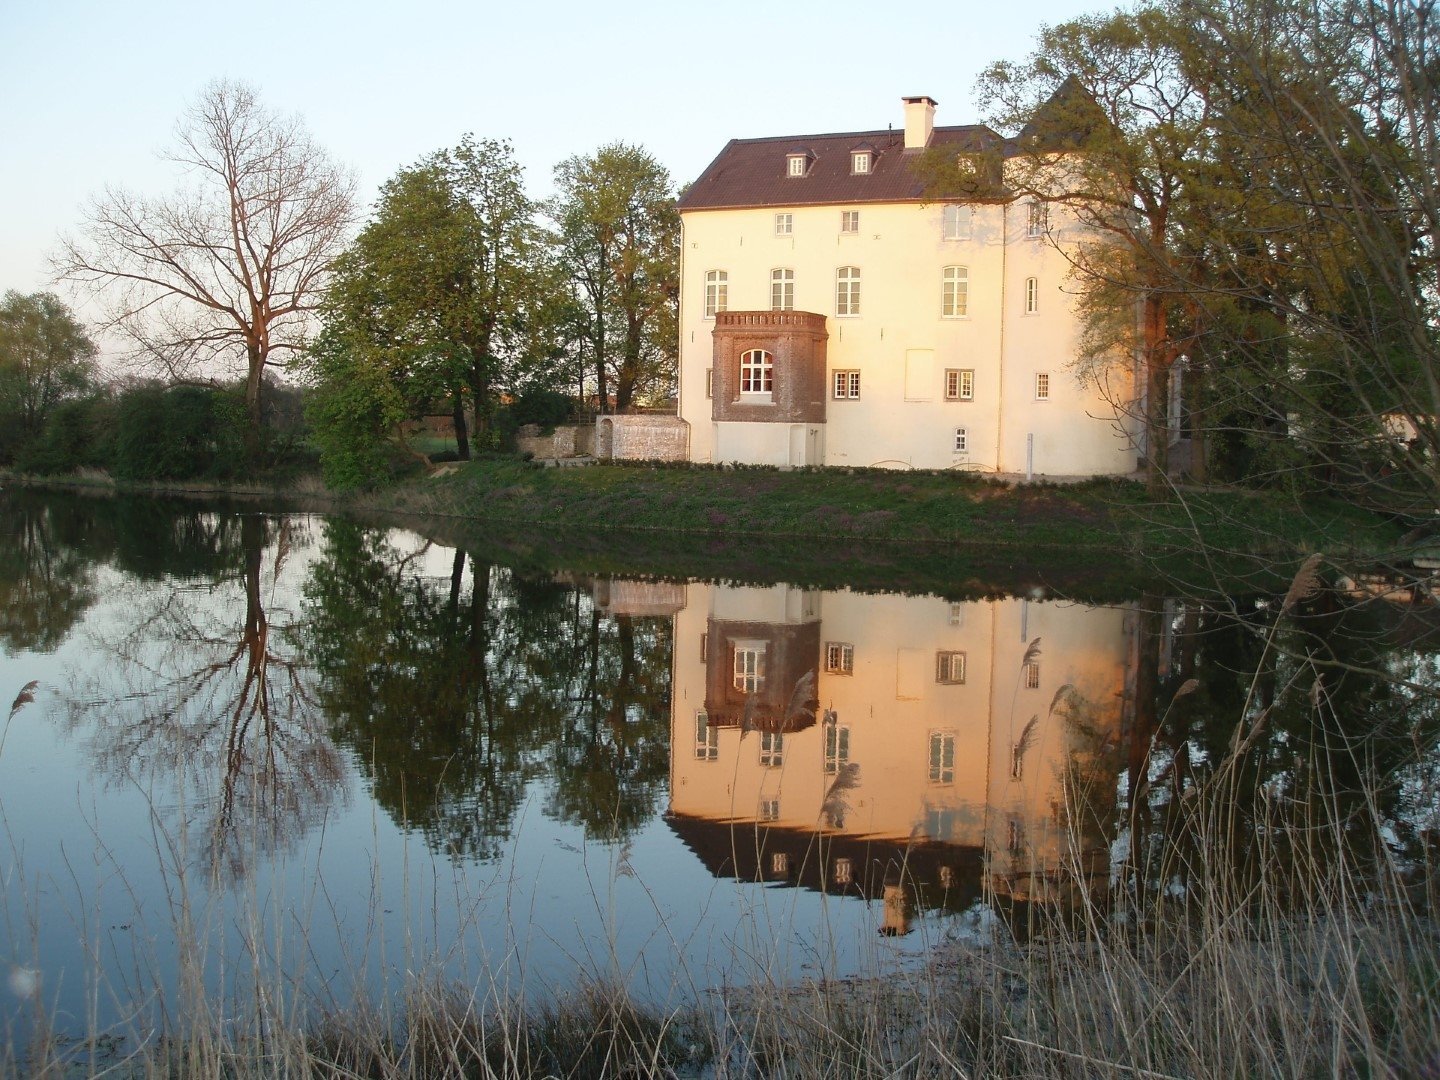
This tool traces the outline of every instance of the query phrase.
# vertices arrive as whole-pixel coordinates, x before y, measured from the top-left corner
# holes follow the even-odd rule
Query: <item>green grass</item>
[[[782,470],[610,465],[552,470],[513,460],[495,458],[461,464],[441,476],[413,480],[365,499],[372,506],[406,512],[571,529],[640,529],[715,536],[832,541],[874,541],[937,544],[970,543],[1032,551],[1049,547],[1137,559],[1165,558],[1205,547],[1226,557],[1293,557],[1319,549],[1331,554],[1382,553],[1398,542],[1399,528],[1349,504],[1317,497],[1297,500],[1283,494],[1230,491],[1177,493],[1153,499],[1139,483],[1101,478],[1074,485],[1006,485],[968,474],[867,470]]]

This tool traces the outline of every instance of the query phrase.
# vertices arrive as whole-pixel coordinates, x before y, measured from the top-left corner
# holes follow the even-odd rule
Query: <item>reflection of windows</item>
[[[733,683],[735,689],[747,694],[752,694],[758,691],[763,683],[765,672],[765,646],[761,644],[749,644],[737,643],[734,648]]]
[[[1007,849],[1011,854],[1019,853],[1024,847],[1024,830],[1021,821],[1016,818],[1011,818],[1008,823],[1007,834]]]
[[[716,761],[718,757],[718,744],[719,728],[709,724],[707,714],[704,710],[695,712],[695,759],[702,761]]]
[[[942,237],[946,240],[954,240],[969,239],[971,235],[972,213],[971,207],[953,204],[945,206],[942,212]]]
[[[708,659],[710,655],[710,635],[702,631],[700,635],[700,663],[705,663]]]
[[[1023,765],[1025,749],[1021,743],[1013,743],[1011,749],[1011,766],[1010,773],[1011,779],[1017,781],[1023,779]]]
[[[963,626],[965,622],[965,605],[961,603],[954,603],[949,605],[949,625],[954,626]]]
[[[966,680],[966,653],[959,651],[939,651],[936,655],[936,682],[946,684],[963,684]]]
[[[956,739],[954,733],[942,732],[931,732],[929,740],[929,781],[936,783],[951,783],[954,779],[955,745]]]
[[[771,271],[771,309],[778,311],[787,311],[794,309],[794,271],[786,268],[776,268]]]
[[[1038,689],[1040,686],[1040,665],[1039,661],[1031,661],[1026,663],[1024,675],[1025,685],[1026,689]]]
[[[856,370],[835,370],[833,374],[833,397],[838,400],[853,399],[860,399],[860,372]]]
[[[858,316],[860,312],[860,271],[858,267],[846,266],[837,269],[836,316]]]
[[[726,310],[728,302],[728,273],[720,270],[712,270],[705,273],[705,289],[704,316],[711,319],[715,314]]]
[[[784,876],[788,874],[789,866],[789,857],[788,853],[782,852],[772,852],[770,860],[770,866],[771,874],[775,876]]]
[[[944,842],[953,841],[958,831],[958,811],[953,808],[929,808],[926,813],[925,834],[930,840]]]
[[[847,885],[853,882],[853,869],[851,860],[847,857],[841,857],[834,860],[833,869],[834,882],[838,885]]]
[[[824,772],[828,775],[836,775],[841,767],[848,763],[850,755],[850,727],[846,725],[839,725],[834,718],[834,713],[828,713],[824,729]]]
[[[825,646],[825,669],[827,673],[849,674],[853,673],[853,644],[837,642],[827,642]]]
[[[773,392],[773,361],[771,355],[764,350],[749,350],[742,354],[740,368],[740,386],[742,394],[768,394]]]
[[[948,266],[943,269],[942,280],[942,316],[948,318],[958,318],[966,316],[968,312],[968,268],[961,266]]]
[[[955,883],[955,873],[953,867],[946,865],[939,866],[939,883],[942,888],[948,890],[954,887]]]
[[[969,401],[974,399],[974,369],[945,369],[945,400],[950,401]]]
[[[777,768],[783,765],[783,734],[779,732],[767,732],[761,732],[760,747],[760,766],[768,768]]]
[[[778,821],[780,814],[780,803],[779,799],[763,799],[760,805],[760,820],[769,822]]]

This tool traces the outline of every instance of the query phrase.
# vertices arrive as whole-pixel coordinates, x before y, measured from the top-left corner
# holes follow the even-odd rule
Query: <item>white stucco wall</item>
[[[726,271],[729,310],[769,310],[772,269],[794,270],[794,307],[827,316],[827,419],[821,442],[824,464],[1025,471],[1030,446],[1037,475],[1124,473],[1135,468],[1135,453],[1115,423],[1115,404],[1093,387],[1082,386],[1073,369],[1079,329],[1066,283],[1068,263],[1051,242],[1026,236],[1028,207],[1023,203],[975,205],[970,240],[942,239],[942,204],[896,204],[692,211],[683,214],[680,412],[691,424],[690,459],[789,462],[789,436],[717,431],[706,394],[706,369],[712,365],[711,319],[704,318],[706,272]],[[946,266],[965,266],[970,274],[966,316],[942,317],[942,273]],[[836,317],[836,270],[851,265],[861,271],[860,315]],[[974,400],[945,400],[946,369],[974,370]],[[861,372],[860,399],[835,400],[832,374],[839,369]],[[1078,227],[1050,208],[1051,235],[1062,245],[1076,242]],[[1038,279],[1038,312],[1025,313],[1026,278]],[[1128,402],[1132,394],[1127,372],[1117,372],[1111,394]],[[859,210],[859,232],[841,233],[841,210]],[[1050,400],[1035,400],[1036,373],[1049,372]],[[791,234],[776,236],[775,214],[792,214]],[[967,431],[967,451],[954,450],[956,428]]]

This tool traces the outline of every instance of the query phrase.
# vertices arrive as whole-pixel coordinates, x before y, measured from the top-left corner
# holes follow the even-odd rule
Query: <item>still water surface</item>
[[[1113,881],[1135,841],[1123,826],[1127,801],[1154,811],[1152,833],[1164,834],[1164,806],[1215,757],[1241,714],[1267,708],[1269,753],[1248,782],[1282,791],[1306,772],[1317,700],[1341,727],[1375,732],[1405,719],[1396,747],[1392,843],[1403,848],[1429,825],[1425,772],[1403,754],[1434,734],[1434,643],[1414,612],[1385,608],[1336,656],[1336,613],[1267,651],[1264,634],[1229,617],[1266,602],[1135,597],[1093,607],[1030,593],[982,600],[516,572],[407,532],[312,516],[9,493],[0,504],[0,694],[16,701],[0,738],[0,1039],[20,1044],[40,1014],[61,1030],[146,1029],[185,1018],[202,998],[214,1012],[254,1007],[255,991],[280,1015],[297,999],[338,1006],[397,995],[413,977],[453,979],[491,994],[545,996],[585,978],[611,978],[660,1003],[759,978],[839,977],[912,963],[948,938],[1024,932],[1028,910]],[[1337,666],[1320,696],[1286,692],[1316,666],[1317,641]]]

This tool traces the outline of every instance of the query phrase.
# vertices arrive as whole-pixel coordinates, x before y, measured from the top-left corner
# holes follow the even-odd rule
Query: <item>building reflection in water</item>
[[[936,598],[691,584],[669,602],[675,614],[670,825],[714,875],[861,896],[882,903],[882,934],[904,934],[918,908],[966,909],[983,896],[1003,906],[1065,901],[1067,894],[1105,881],[1122,747],[1132,727],[1138,632],[1135,609],[1013,599],[956,603]]]

